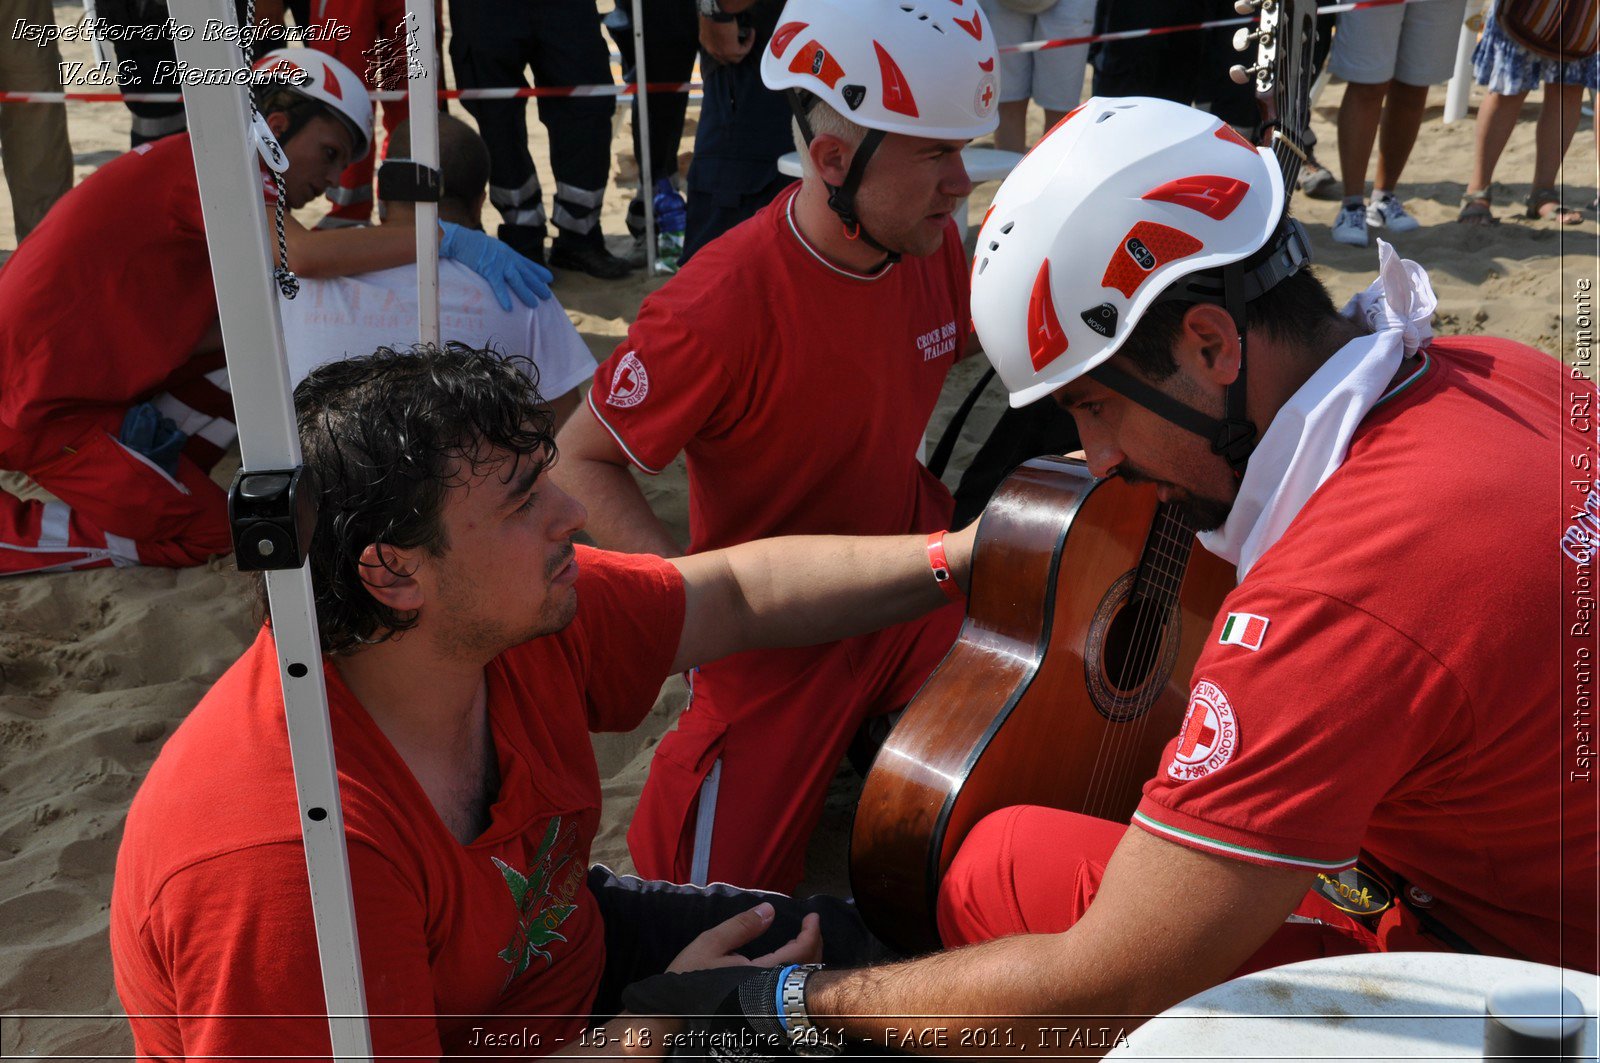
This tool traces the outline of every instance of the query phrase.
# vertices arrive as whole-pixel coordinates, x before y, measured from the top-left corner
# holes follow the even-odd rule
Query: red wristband
[[[952,573],[947,559],[943,540],[948,531],[940,531],[930,535],[927,542],[927,553],[929,562],[935,581],[946,596],[952,601],[961,601],[965,597]]]

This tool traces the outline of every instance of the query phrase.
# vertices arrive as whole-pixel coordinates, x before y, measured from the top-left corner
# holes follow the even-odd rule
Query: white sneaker
[[[1407,212],[1401,200],[1396,197],[1377,195],[1366,209],[1366,224],[1371,228],[1385,229],[1391,233],[1404,233],[1417,230],[1421,223]]]
[[[1364,247],[1368,245],[1368,210],[1358,203],[1342,206],[1333,226],[1331,234],[1333,241],[1349,245]]]

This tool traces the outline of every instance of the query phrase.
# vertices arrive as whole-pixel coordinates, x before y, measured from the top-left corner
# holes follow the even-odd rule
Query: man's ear
[[[276,111],[266,115],[265,119],[270,129],[281,145],[284,140],[284,136],[290,124],[290,120],[287,113],[280,111]]]
[[[424,597],[421,586],[413,576],[417,565],[409,556],[410,552],[383,545],[369,544],[363,551],[359,559],[360,574],[367,591],[376,599],[397,612],[414,613],[422,608]]]
[[[1232,315],[1223,307],[1208,303],[1196,303],[1185,312],[1174,355],[1180,363],[1189,359],[1197,372],[1222,386],[1229,386],[1238,378],[1241,358],[1241,339]]]
[[[855,147],[839,137],[825,133],[818,133],[807,149],[814,170],[825,183],[836,187],[844,184],[854,157]]]

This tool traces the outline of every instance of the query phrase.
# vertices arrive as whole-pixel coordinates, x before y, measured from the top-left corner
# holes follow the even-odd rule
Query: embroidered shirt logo
[[[531,966],[535,957],[543,959],[547,967],[554,961],[547,946],[568,940],[558,929],[578,908],[571,902],[581,877],[566,873],[557,886],[556,878],[572,861],[576,827],[571,825],[563,832],[561,816],[552,818],[528,873],[524,874],[497,858],[491,857],[510,890],[518,914],[516,931],[507,946],[497,956],[512,966],[502,990]]]
[[[606,401],[608,405],[623,408],[630,408],[644,402],[649,390],[649,377],[642,362],[633,351],[629,351],[622,358],[615,369]]]
[[[924,363],[936,360],[954,352],[956,347],[958,330],[956,322],[952,320],[940,327],[922,334],[917,338],[916,345]]]
[[[1219,769],[1229,761],[1238,747],[1239,735],[1238,723],[1227,695],[1215,684],[1207,680],[1200,680],[1193,689],[1173,760],[1167,767],[1168,775],[1180,781],[1192,781]]]
[[[1269,621],[1266,617],[1244,613],[1230,613],[1225,620],[1219,639],[1219,644],[1241,646],[1255,652],[1261,648]]]

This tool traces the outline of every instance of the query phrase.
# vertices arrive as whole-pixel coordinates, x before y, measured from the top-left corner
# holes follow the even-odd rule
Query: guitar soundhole
[[[1092,620],[1085,649],[1086,684],[1096,710],[1115,723],[1136,720],[1150,709],[1171,674],[1177,658],[1181,619],[1176,603],[1156,601],[1131,594],[1137,572],[1129,571],[1112,585],[1098,606]]]

